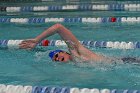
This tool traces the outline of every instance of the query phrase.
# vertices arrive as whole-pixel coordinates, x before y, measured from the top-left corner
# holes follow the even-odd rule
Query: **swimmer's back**
[[[125,63],[140,63],[140,59],[139,59],[135,57],[125,57],[120,59]]]

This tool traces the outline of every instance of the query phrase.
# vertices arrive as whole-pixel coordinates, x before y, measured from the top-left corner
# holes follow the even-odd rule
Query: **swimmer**
[[[75,61],[79,61],[79,59],[83,61],[89,62],[88,61],[92,62],[91,61],[95,62],[102,61],[103,61],[109,58],[107,58],[101,55],[99,55],[91,51],[82,45],[78,40],[71,32],[71,31],[67,29],[67,28],[60,24],[55,24],[33,39],[25,40],[20,43],[22,44],[19,44],[19,47],[22,49],[33,49],[39,42],[48,37],[57,33],[59,34],[61,38],[65,41],[68,47],[69,53],[65,51],[61,50],[56,50],[52,51],[49,53],[49,57],[54,61],[59,62],[57,61],[62,62]],[[125,58],[121,61],[127,61],[127,58]],[[132,59],[130,60],[134,60],[136,59]]]

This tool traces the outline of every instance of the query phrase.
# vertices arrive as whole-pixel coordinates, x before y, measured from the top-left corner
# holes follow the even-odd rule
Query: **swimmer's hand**
[[[27,49],[31,50],[31,49],[35,48],[35,47],[38,43],[39,42],[35,39],[27,39],[29,40],[25,40],[20,43],[19,46],[20,49]]]

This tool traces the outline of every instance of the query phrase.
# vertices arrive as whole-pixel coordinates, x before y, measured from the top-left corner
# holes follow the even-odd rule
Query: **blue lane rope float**
[[[0,7],[0,11],[7,12],[27,12],[42,11],[63,11],[68,10],[66,11],[71,10],[83,11],[87,10],[94,11],[98,10],[99,12],[99,10],[104,11],[140,11],[140,3],[136,3],[138,4],[97,4],[99,5],[95,4],[97,5],[90,4],[84,5],[86,4],[82,5],[61,5],[63,6],[59,5],[43,6],[25,6],[19,7],[21,6],[17,7],[13,6],[11,7],[7,6],[9,7],[2,6]]]
[[[140,17],[86,17],[80,18],[82,17],[70,18],[40,18],[34,17],[36,18],[0,18],[0,23],[15,23],[28,24],[32,24],[47,23],[52,22],[56,23],[60,22],[61,23],[65,22],[63,23],[140,23]]]
[[[88,47],[97,48],[107,48],[122,49],[135,49],[140,48],[140,43],[139,41],[133,42],[128,42],[120,41],[122,42],[116,41],[115,42],[109,41],[96,41],[88,40],[90,41],[85,40],[83,41],[78,41],[83,45]],[[17,49],[19,48],[19,44],[24,40],[0,40],[0,48]],[[43,40],[37,45],[40,46],[45,46],[43,47],[48,46],[58,46],[56,47],[62,46],[67,47],[66,43],[62,40]]]
[[[42,87],[38,86],[34,86],[36,87],[33,87],[32,93],[40,93],[42,91]]]
[[[41,91],[41,93],[49,93],[51,89],[51,87],[46,87],[48,86],[44,87],[43,87]]]
[[[103,89],[91,88],[93,89],[85,88],[77,88],[61,87],[56,87],[40,86],[28,86],[16,85],[18,86],[12,85],[8,85],[0,84],[0,93],[140,93],[140,90],[131,90],[133,89],[129,90],[130,89],[125,90],[113,89],[112,90],[108,89]]]

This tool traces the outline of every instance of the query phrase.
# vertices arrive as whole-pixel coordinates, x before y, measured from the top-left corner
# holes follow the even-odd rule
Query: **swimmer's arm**
[[[39,42],[45,38],[46,38],[57,33],[59,34],[64,41],[71,41],[73,44],[74,42],[74,44],[77,48],[82,45],[80,43],[75,36],[71,33],[71,31],[64,27],[64,26],[60,24],[56,24],[46,30],[35,38],[36,41]],[[68,46],[70,45],[66,42]]]
[[[57,33],[59,34],[64,41],[66,41],[67,45],[68,45],[68,46],[71,51],[73,48],[79,53],[79,49],[81,45],[82,46],[75,36],[69,31],[71,30],[69,30],[62,25],[60,24],[56,24],[52,26],[36,37],[37,38],[25,40],[21,43],[19,45],[20,48],[23,49],[31,49],[35,47],[40,41],[48,37]],[[67,41],[71,41],[69,42],[67,42]]]

